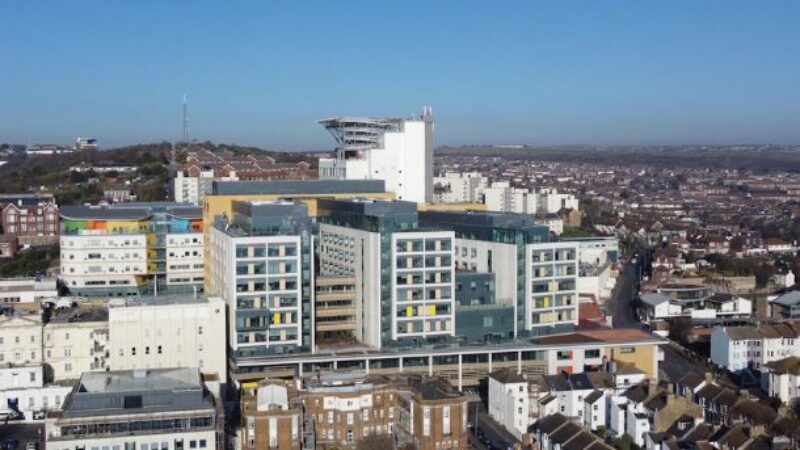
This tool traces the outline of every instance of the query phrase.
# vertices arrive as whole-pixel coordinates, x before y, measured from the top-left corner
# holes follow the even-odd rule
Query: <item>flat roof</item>
[[[210,297],[202,295],[193,296],[192,294],[166,294],[166,295],[119,298],[111,299],[108,304],[109,307],[127,307],[150,306],[185,305],[194,304],[204,304],[209,303]]]
[[[108,318],[108,309],[105,305],[91,304],[84,304],[78,303],[77,305],[69,308],[54,308],[49,319],[49,323],[70,323],[93,322],[107,322]]]
[[[67,205],[60,208],[61,218],[79,220],[144,220],[149,218],[153,215],[161,212],[178,218],[189,219],[202,219],[202,207],[179,203],[167,202],[155,202],[151,203],[129,203],[122,206],[83,206]]]
[[[316,353],[300,353],[277,356],[240,359],[235,364],[240,367],[282,365],[286,364],[320,362],[347,359],[361,359],[378,360],[387,358],[468,354],[498,353],[516,351],[574,350],[576,343],[584,344],[586,348],[603,348],[616,345],[657,345],[667,343],[665,338],[636,329],[605,330],[601,329],[554,335],[530,339],[522,339],[496,344],[478,344],[455,346],[433,346],[417,348],[386,348],[379,351],[361,347],[357,348],[348,347],[346,351],[337,351],[337,347],[327,348]]]
[[[76,386],[64,404],[62,418],[72,418],[138,414],[166,413],[180,411],[213,410],[214,404],[210,394],[206,392],[198,368],[175,368],[126,371],[92,372],[84,372]]]
[[[213,195],[295,195],[299,196],[306,195],[376,193],[385,193],[385,182],[381,180],[276,180],[272,181],[213,181]]]
[[[656,292],[654,293],[645,293],[640,296],[641,301],[651,306],[656,306],[663,303],[670,301],[671,297],[665,294]]]

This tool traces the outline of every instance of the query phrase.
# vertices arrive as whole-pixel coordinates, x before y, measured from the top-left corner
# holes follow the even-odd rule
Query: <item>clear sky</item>
[[[191,138],[261,146],[281,150],[324,150],[333,148],[333,141],[315,121],[334,115],[408,116],[431,104],[437,121],[437,144],[561,144],[800,143],[800,1],[484,1],[292,1],[54,1],[3,0],[0,5],[0,142],[72,142],[76,136],[97,136],[106,147],[180,138],[182,94],[189,96]]]

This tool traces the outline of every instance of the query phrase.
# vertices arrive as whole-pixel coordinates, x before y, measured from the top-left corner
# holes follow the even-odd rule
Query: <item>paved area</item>
[[[513,448],[514,444],[518,442],[504,427],[495,421],[492,417],[485,413],[484,413],[479,416],[479,432],[481,432],[491,440],[491,444],[478,448],[495,449],[499,449],[504,450],[508,448]]]
[[[638,260],[636,264],[626,263],[622,274],[618,281],[614,292],[610,300],[610,309],[613,315],[612,324],[614,328],[642,328],[642,324],[638,320],[633,305],[635,299],[638,294],[638,288],[643,262]]]

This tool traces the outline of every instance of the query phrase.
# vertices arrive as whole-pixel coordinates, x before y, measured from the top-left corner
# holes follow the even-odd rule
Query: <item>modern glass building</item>
[[[416,204],[411,202],[368,199],[348,200],[318,200],[320,274],[326,276],[347,276],[356,278],[356,339],[375,348],[390,346],[413,346],[424,343],[447,341],[455,336],[453,232],[422,228],[418,226]]]
[[[456,237],[455,257],[457,268],[464,271],[494,273],[496,305],[514,308],[514,324],[513,337],[533,336],[571,330],[577,323],[577,245],[551,241],[549,227],[535,223],[533,217],[525,214],[492,212],[449,212],[428,211],[419,213],[420,225],[454,230]]]
[[[251,358],[312,351],[313,347],[313,243],[311,219],[308,215],[306,205],[300,202],[278,201],[234,202],[233,217],[218,216],[210,233],[211,263],[210,290],[226,300],[228,311],[228,339],[232,357],[231,366],[236,374],[237,362]]]

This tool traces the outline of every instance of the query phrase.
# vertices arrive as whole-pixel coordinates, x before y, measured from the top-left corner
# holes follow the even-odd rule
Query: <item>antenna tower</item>
[[[182,139],[183,143],[188,144],[189,142],[189,133],[188,106],[187,101],[185,93],[183,97],[182,108]]]

